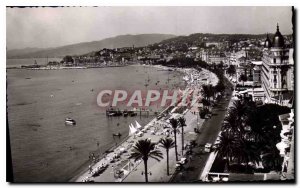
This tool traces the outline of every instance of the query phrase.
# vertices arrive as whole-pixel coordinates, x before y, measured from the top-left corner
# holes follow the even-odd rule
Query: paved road
[[[197,181],[204,167],[209,156],[209,153],[205,153],[201,152],[207,142],[214,143],[217,137],[219,132],[221,129],[221,125],[223,121],[229,102],[232,93],[231,89],[231,85],[226,79],[226,92],[230,94],[228,97],[222,99],[218,105],[212,109],[213,115],[211,119],[206,120],[200,130],[201,134],[196,141],[197,143],[197,147],[193,149],[194,153],[193,158],[186,165],[184,170],[176,173],[173,177],[171,182],[190,182]]]

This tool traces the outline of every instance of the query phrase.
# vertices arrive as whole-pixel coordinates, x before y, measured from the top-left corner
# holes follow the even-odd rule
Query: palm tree
[[[251,128],[251,133],[252,138],[254,141],[262,146],[263,146],[267,143],[269,135],[267,131],[265,130],[265,126],[267,117],[262,113],[259,113],[259,112],[256,108],[252,110],[248,113],[246,121],[246,124],[250,126]]]
[[[217,146],[215,150],[215,153],[218,152],[219,156],[223,158],[226,158],[226,165],[229,172],[230,170],[230,162],[235,158],[237,149],[237,144],[236,137],[230,132],[226,132],[228,131],[222,133],[220,137],[220,142]]]
[[[183,157],[184,145],[184,127],[187,126],[185,122],[186,121],[184,117],[180,117],[178,120],[181,128],[181,132],[182,146],[182,155]]]
[[[175,149],[176,161],[178,161],[178,157],[177,146],[177,129],[179,125],[178,126],[178,121],[176,119],[172,118],[170,120],[171,127],[172,125],[174,135],[175,143]]]
[[[202,90],[201,90],[203,97],[207,99],[208,100],[209,100],[210,94],[209,88],[208,85],[202,85]]]
[[[241,139],[243,140],[240,140],[239,148],[237,154],[238,152],[238,161],[246,164],[246,171],[248,171],[249,162],[255,163],[258,164],[261,160],[260,153],[255,142],[250,141],[245,139]]]
[[[282,160],[283,160],[279,153],[279,151],[276,147],[276,145],[271,145],[273,146],[265,146],[264,150],[261,157],[262,157],[262,161],[264,168],[271,170],[274,170],[279,171],[281,168]]]
[[[242,118],[244,118],[246,114],[248,109],[247,108],[246,104],[244,103],[240,100],[236,100],[235,102],[234,100],[232,107],[230,107],[230,113],[236,114],[238,121],[242,120]]]
[[[208,85],[210,96],[211,98],[212,96],[214,101],[215,98],[216,91],[215,87],[210,84]]]
[[[215,87],[214,86],[215,92],[219,93],[223,93],[225,89],[224,82],[223,84],[224,81],[219,80],[219,81]]]
[[[203,98],[201,102],[202,102],[204,109],[206,107],[207,108],[210,104],[210,103],[207,99]]]
[[[134,159],[134,161],[140,160],[141,158],[144,162],[145,173],[145,181],[148,182],[148,170],[147,163],[149,158],[152,158],[158,161],[163,158],[161,151],[155,149],[155,144],[150,141],[150,139],[145,139],[141,140],[138,140],[136,144],[133,146],[133,150],[129,157],[129,159]]]
[[[244,86],[244,82],[247,81],[247,76],[244,74],[240,75],[240,78],[239,79],[243,82],[243,86]]]
[[[167,174],[169,177],[169,150],[174,147],[175,147],[175,141],[174,143],[173,139],[169,138],[165,138],[160,140],[161,147],[165,148],[166,149],[167,159]]]
[[[247,105],[243,102],[239,100],[233,102],[233,106],[231,108],[230,106],[229,116],[232,116],[233,119],[235,119],[235,124],[241,139],[244,135],[245,123],[246,121],[249,109]]]
[[[231,76],[236,73],[236,69],[234,65],[230,65],[227,69],[227,73]]]
[[[236,120],[236,114],[230,113],[229,114],[229,115],[224,118],[224,122],[222,126],[222,130],[232,132],[230,133],[235,133],[235,134],[239,133],[239,125],[237,121]]]

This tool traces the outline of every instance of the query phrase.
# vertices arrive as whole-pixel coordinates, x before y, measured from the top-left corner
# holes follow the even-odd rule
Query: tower
[[[277,28],[273,38],[272,43],[267,33],[267,37],[265,41],[262,62],[263,60],[262,69],[262,85],[266,94],[265,102],[270,103],[276,103],[284,106],[285,101],[289,99],[293,94],[293,65],[289,59],[291,49],[286,48],[285,45],[284,38],[280,32],[278,23]]]

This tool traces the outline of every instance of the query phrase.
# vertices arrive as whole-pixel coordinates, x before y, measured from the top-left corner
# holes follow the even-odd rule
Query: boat
[[[119,110],[117,111],[115,111],[113,116],[122,116],[122,112]]]
[[[134,135],[137,131],[137,129],[132,125],[134,124],[130,124],[129,127],[129,135]]]
[[[122,136],[121,133],[114,133],[113,136],[120,136],[118,137]]]
[[[114,116],[116,114],[114,113],[108,113],[108,116]]]
[[[70,118],[66,118],[65,120],[65,124],[68,125],[76,125],[76,121],[75,120]]]
[[[137,115],[137,113],[133,113],[135,112],[131,113],[130,112],[130,117],[138,116]]]
[[[137,129],[141,129],[143,127],[136,121],[135,120],[136,126]]]
[[[127,109],[126,108],[123,112],[123,116],[125,117],[129,116],[127,115],[129,114]]]

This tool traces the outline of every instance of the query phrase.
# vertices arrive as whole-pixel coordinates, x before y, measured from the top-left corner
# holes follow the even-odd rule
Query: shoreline
[[[75,69],[88,69],[105,68],[109,68],[120,67],[131,66],[129,65],[117,65],[113,66],[102,66],[104,67],[98,66],[93,66],[89,67],[85,66],[69,67],[40,67],[36,68],[26,67],[15,67],[17,66],[11,67],[6,67],[6,69],[13,69],[30,70],[58,70]]]
[[[134,66],[149,66],[154,67],[159,69],[163,69],[167,71],[167,70],[178,71],[184,74],[184,76],[188,75],[189,76],[190,71],[195,72],[196,72],[199,74],[203,71],[209,74],[213,74],[217,79],[211,79],[215,81],[215,85],[218,81],[218,79],[214,73],[211,72],[205,69],[201,69],[203,70],[201,71],[199,71],[194,68],[187,68],[189,69],[180,68],[168,67],[160,65],[148,65],[134,64]],[[82,182],[79,180],[83,180],[84,175],[88,172],[88,160],[86,163],[82,165],[82,170],[77,170],[80,171],[80,172],[73,177],[68,180],[68,182]],[[114,150],[115,150],[119,147],[124,143],[128,141],[128,140],[132,137],[128,135],[120,142],[116,145],[113,146],[108,149],[109,151]],[[107,153],[102,153],[99,157],[99,161],[92,165],[92,167],[94,167],[102,161],[103,162],[105,154]],[[188,81],[184,82],[186,83],[184,91],[185,90],[186,92],[187,88],[189,90],[191,86],[190,84],[193,83],[194,79],[191,83]],[[149,121],[145,126],[148,126],[152,124],[150,123],[157,121],[157,116]],[[170,108],[170,106],[164,108],[158,116],[164,113],[165,113],[166,110]],[[122,177],[122,181],[128,176],[131,174],[129,172],[123,179]],[[211,75],[209,75],[210,78]],[[138,166],[137,164],[136,168]]]
[[[89,160],[88,160],[81,165],[81,166],[76,169],[76,171],[72,173],[71,178],[68,178],[67,182],[76,182],[77,179],[87,171],[88,171],[88,166],[91,164]],[[128,135],[123,139],[116,145],[114,144],[113,146],[107,147],[109,148],[104,150],[106,151],[108,151],[115,150],[117,148],[129,139],[131,137]],[[104,157],[107,154],[104,152],[99,154],[99,161],[101,161]],[[100,149],[99,149],[92,153],[95,153],[97,155]],[[93,166],[99,162],[97,162],[92,165]]]
[[[78,168],[73,174],[75,174],[73,177],[69,178],[68,178],[67,182],[78,182],[75,180],[77,180],[82,176],[89,170],[88,167],[90,164],[89,160],[88,160],[79,167]],[[114,145],[105,150],[105,151],[109,151],[114,150],[119,147],[125,142],[129,140],[131,136],[127,135],[125,138],[116,145]],[[145,126],[150,124],[154,121],[157,120],[157,116],[161,115],[162,114],[172,106],[168,106],[164,108],[163,108],[160,113],[148,122]],[[126,65],[129,66],[148,66],[160,69],[169,69],[169,67],[162,66],[158,65],[159,66],[145,65],[140,64],[136,63],[138,64]],[[102,160],[103,160],[106,153],[101,153],[99,156],[99,161],[93,164],[92,166],[94,166]],[[183,71],[175,70],[172,71],[178,71],[182,73],[187,74]],[[187,83],[185,83],[185,90],[187,87]]]

